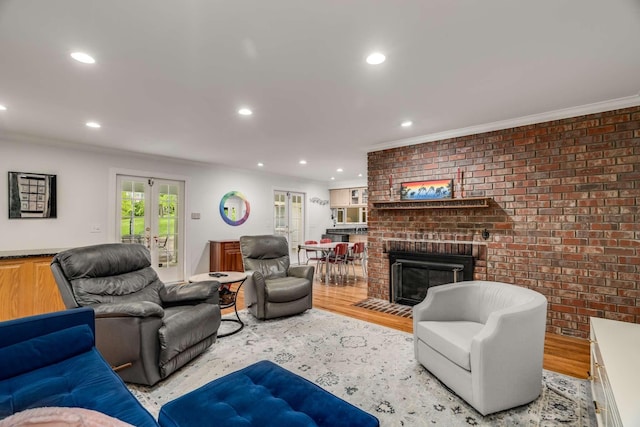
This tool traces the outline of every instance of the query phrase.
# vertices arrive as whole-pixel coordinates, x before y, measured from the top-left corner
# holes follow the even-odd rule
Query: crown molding
[[[455,129],[413,137],[377,144],[370,147],[366,152],[371,152],[447,139],[483,133],[499,130],[580,116],[636,106],[640,106],[640,93],[636,95],[579,106],[556,110],[548,112],[499,121],[462,128]]]

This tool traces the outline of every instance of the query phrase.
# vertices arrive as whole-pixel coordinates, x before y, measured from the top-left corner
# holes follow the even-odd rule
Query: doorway
[[[161,280],[167,284],[184,280],[184,181],[180,181],[127,175],[116,175],[116,240],[125,243],[132,243],[143,244],[150,250],[152,265]]]
[[[286,236],[289,247],[289,252],[290,260],[297,260],[298,245],[304,243],[304,232],[305,228],[304,224],[305,210],[305,194],[297,192],[274,190],[274,234]]]

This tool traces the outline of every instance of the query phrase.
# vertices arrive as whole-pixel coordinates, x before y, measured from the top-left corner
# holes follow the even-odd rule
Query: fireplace
[[[434,254],[430,253],[391,251],[389,255],[390,276],[390,302],[407,305],[414,305],[420,302],[425,298],[429,287],[469,280],[473,280],[473,273],[474,257],[469,255]]]

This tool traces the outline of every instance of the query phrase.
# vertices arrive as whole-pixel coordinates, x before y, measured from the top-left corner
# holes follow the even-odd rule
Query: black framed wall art
[[[8,172],[8,197],[9,219],[30,218],[57,218],[56,189],[56,175],[24,172]]]

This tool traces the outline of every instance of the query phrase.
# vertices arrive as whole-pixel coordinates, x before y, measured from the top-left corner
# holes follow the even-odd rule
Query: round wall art
[[[220,201],[219,208],[220,214],[223,220],[228,224],[234,226],[238,226],[244,223],[248,219],[250,212],[250,205],[243,194],[237,191],[232,191],[225,194]]]

